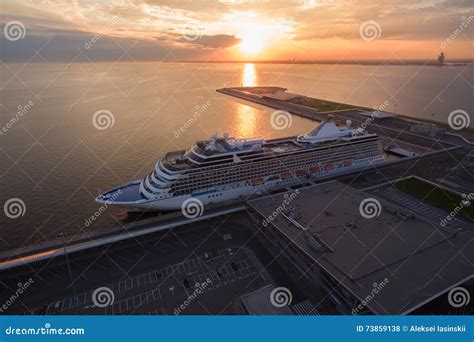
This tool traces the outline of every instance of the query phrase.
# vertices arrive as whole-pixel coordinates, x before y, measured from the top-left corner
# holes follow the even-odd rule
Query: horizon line
[[[167,63],[234,63],[265,64],[263,63],[272,64],[392,64],[403,65],[409,63],[435,65],[439,65],[437,59],[411,59],[395,60],[373,59],[362,59],[340,60],[335,59],[315,60],[298,60],[289,59],[285,60],[187,60],[165,61]],[[444,62],[444,65],[449,65],[462,63],[463,64],[474,64],[474,59],[470,58],[459,58],[457,59],[452,59]]]

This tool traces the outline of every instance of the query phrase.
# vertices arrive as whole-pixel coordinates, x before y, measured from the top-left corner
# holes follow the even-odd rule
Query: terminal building
[[[249,214],[266,245],[276,256],[283,255],[287,266],[299,273],[298,282],[303,280],[307,288],[331,300],[339,313],[346,314],[364,314],[393,315],[427,313],[422,310],[436,299],[437,312],[444,304],[448,313],[465,314],[473,313],[473,302],[464,303],[457,312],[447,299],[449,292],[460,286],[472,292],[474,285],[474,227],[468,224],[455,230],[444,227],[396,204],[336,181],[332,181],[298,190],[274,195],[249,201]]]

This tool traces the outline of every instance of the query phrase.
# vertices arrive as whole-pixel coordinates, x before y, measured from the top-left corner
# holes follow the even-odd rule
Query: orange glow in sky
[[[77,53],[78,46],[100,59],[116,58],[117,51],[123,53],[123,47],[136,46],[134,58],[154,59],[173,58],[179,60],[297,60],[432,59],[442,52],[452,59],[473,59],[472,46],[468,36],[474,22],[472,7],[468,2],[433,0],[427,2],[408,0],[387,0],[380,2],[369,0],[358,0],[356,7],[353,0],[316,1],[312,0],[286,1],[260,1],[222,0],[210,6],[204,6],[198,2],[170,2],[166,5],[159,2],[144,2],[140,0],[115,0],[88,2],[16,0],[2,4],[2,15],[11,20],[20,20],[27,29],[27,37],[31,46],[41,46],[57,35],[62,38],[55,57]],[[22,44],[10,44],[7,59],[26,58]],[[90,42],[96,35],[101,37],[96,41]],[[88,46],[84,48],[84,42],[89,42]]]
[[[248,35],[242,38],[242,42],[239,44],[239,48],[242,53],[248,55],[254,55],[262,51],[264,47],[263,46],[263,42],[261,38],[262,37]]]

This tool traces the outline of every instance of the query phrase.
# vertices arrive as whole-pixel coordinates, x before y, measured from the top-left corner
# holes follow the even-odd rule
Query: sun
[[[239,45],[239,50],[243,53],[249,55],[254,55],[259,53],[263,50],[264,46],[264,41],[261,35],[260,36],[258,32],[254,32],[250,33],[250,32],[243,35],[242,34],[241,42]]]

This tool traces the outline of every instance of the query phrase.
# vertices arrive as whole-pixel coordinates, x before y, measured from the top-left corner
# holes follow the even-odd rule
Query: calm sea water
[[[21,199],[25,204],[24,216],[9,219],[3,212],[0,216],[0,250],[52,239],[59,233],[85,232],[121,224],[122,220],[115,215],[121,209],[109,208],[91,226],[84,223],[99,207],[93,200],[100,191],[143,177],[167,151],[187,148],[196,140],[207,138],[216,132],[229,132],[232,136],[273,138],[304,133],[314,126],[313,122],[294,116],[292,126],[284,130],[276,130],[268,123],[271,110],[248,104],[215,92],[216,88],[245,85],[274,85],[288,88],[291,92],[371,107],[389,102],[388,110],[412,116],[446,122],[450,110],[461,109],[473,114],[472,87],[474,80],[473,67],[462,66],[452,67],[324,65],[212,64],[149,63],[53,64],[2,64],[1,69],[1,125],[3,129],[0,139],[0,201],[2,205],[12,198]],[[113,124],[105,122],[107,129],[97,129],[93,123],[93,114],[100,110],[110,111]],[[189,119],[194,116],[198,118],[190,123]],[[21,116],[17,113],[22,105]]]

